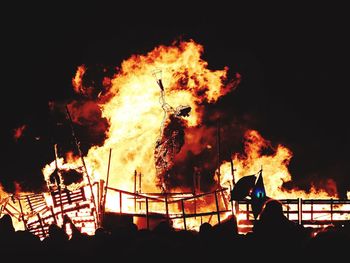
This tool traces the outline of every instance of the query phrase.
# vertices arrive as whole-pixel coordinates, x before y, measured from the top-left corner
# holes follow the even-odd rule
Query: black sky
[[[1,27],[1,73],[2,112],[1,141],[3,153],[0,181],[7,191],[14,191],[13,181],[19,182],[27,189],[37,189],[42,183],[40,168],[53,158],[49,144],[51,115],[47,111],[48,100],[59,101],[67,100],[73,96],[71,81],[77,67],[83,63],[89,66],[108,65],[119,65],[122,60],[135,53],[146,53],[161,44],[167,45],[177,38],[192,39],[204,46],[204,58],[212,69],[221,69],[227,65],[232,72],[238,72],[242,75],[243,81],[226,107],[234,115],[239,116],[274,144],[283,143],[295,153],[290,166],[293,176],[301,184],[313,180],[332,178],[336,181],[342,197],[350,189],[348,168],[349,158],[348,96],[349,82],[349,63],[348,17],[343,7],[327,6],[260,6],[245,8],[236,5],[217,8],[211,6],[194,8],[180,5],[160,11],[155,4],[146,9],[141,8],[90,4],[82,6],[25,6],[7,7],[2,10]],[[27,139],[17,142],[12,139],[13,129],[23,124],[28,124]],[[40,140],[32,139],[41,136]]]

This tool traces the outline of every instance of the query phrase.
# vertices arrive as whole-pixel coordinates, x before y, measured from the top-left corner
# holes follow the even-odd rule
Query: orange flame
[[[203,47],[192,40],[167,46],[159,46],[145,55],[134,55],[123,62],[117,73],[112,79],[105,77],[102,84],[109,91],[99,94],[97,104],[85,100],[82,105],[74,102],[69,105],[72,112],[73,122],[81,124],[80,119],[105,118],[109,121],[109,127],[106,131],[107,138],[102,146],[93,146],[84,157],[88,175],[95,181],[106,178],[110,148],[112,151],[109,174],[109,186],[130,192],[134,191],[134,178],[135,171],[142,174],[142,193],[158,192],[156,184],[156,170],[154,156],[155,144],[160,135],[164,114],[160,97],[161,93],[156,81],[151,74],[156,69],[162,69],[162,82],[165,88],[165,102],[172,107],[187,105],[191,107],[191,114],[183,119],[187,128],[186,140],[190,141],[191,145],[202,144],[201,147],[191,149],[194,154],[200,152],[203,147],[212,148],[210,144],[202,143],[196,134],[212,133],[209,127],[206,132],[201,125],[204,108],[202,103],[213,103],[236,87],[241,79],[238,73],[233,81],[227,83],[227,67],[221,70],[209,70],[207,62],[202,59]],[[245,135],[245,153],[232,155],[235,168],[235,181],[246,175],[255,174],[263,167],[265,186],[267,195],[276,199],[300,197],[305,198],[328,198],[337,196],[324,190],[318,190],[314,187],[308,192],[297,190],[285,190],[282,184],[292,180],[288,167],[293,154],[286,146],[279,145],[275,148],[255,130],[248,130]],[[198,228],[202,220],[215,224],[219,222],[219,218],[212,217],[211,211],[225,211],[222,215],[222,220],[230,214],[227,202],[227,191],[221,193],[215,193],[205,197],[189,197],[186,202],[174,202],[169,207],[169,212],[193,214],[198,212],[207,213],[207,217],[191,217],[186,222],[179,220],[174,222],[174,226],[181,228],[183,223],[189,229]],[[114,191],[110,192],[106,204],[107,210],[126,212],[136,211],[136,198],[132,199],[132,193]],[[57,167],[61,170],[75,169],[85,173],[81,159],[68,152],[64,158],[57,158],[42,169],[46,182]],[[87,68],[83,65],[78,67],[76,74],[72,81],[73,88],[78,93],[85,95],[89,92],[83,85],[83,77]],[[220,182],[224,188],[232,182],[230,162],[225,162],[220,166],[221,174]],[[164,203],[149,203],[151,211],[164,213]],[[3,191],[0,184],[0,203],[10,200],[8,194]],[[17,141],[21,137],[26,126],[15,129],[14,137]],[[327,183],[327,190],[331,189],[336,194],[336,186],[330,179]],[[23,228],[23,223],[17,217],[16,229]],[[52,201],[49,196],[45,196],[47,205],[52,206]],[[70,191],[82,185],[81,184],[69,185]],[[92,192],[86,187],[88,198],[92,196]],[[93,233],[93,227],[84,230],[89,233]],[[264,149],[269,149],[271,153],[265,154]],[[237,214],[238,221],[244,214]],[[95,129],[104,130],[103,125]],[[179,159],[184,158],[185,154],[181,154]],[[84,185],[88,183],[84,176]],[[53,103],[48,104],[53,110]],[[16,194],[22,190],[18,187]],[[138,210],[146,210],[142,207]],[[102,115],[97,114],[101,111]]]
[[[190,116],[185,119],[187,126],[195,126],[201,123],[201,108],[199,104],[205,102],[212,103],[235,87],[237,85],[223,85],[227,78],[227,68],[220,70],[211,70],[207,68],[208,64],[201,57],[204,48],[192,40],[168,47],[162,45],[145,55],[135,55],[122,62],[120,70],[111,81],[112,86],[106,96],[111,98],[106,104],[100,104],[102,116],[108,120],[110,124],[106,139],[102,147],[95,146],[90,149],[85,159],[89,174],[93,176],[95,180],[106,178],[109,149],[112,149],[112,156],[109,182],[110,186],[129,191],[133,189],[133,174],[136,168],[144,175],[142,185],[143,191],[156,191],[155,182],[154,147],[159,134],[163,116],[162,108],[159,102],[160,90],[152,74],[155,69],[162,69],[162,79],[166,92],[167,103],[175,107],[181,105],[188,105],[192,108]],[[86,67],[80,66],[72,82],[76,91],[81,87],[81,79]],[[51,162],[50,169],[46,167],[43,171],[46,177],[53,167]],[[70,165],[82,166],[79,160]]]
[[[79,93],[82,92],[83,92],[83,81],[82,79],[86,71],[86,67],[83,65],[82,65],[78,67],[76,74],[74,78],[72,78],[72,84],[74,88],[75,92]]]
[[[239,180],[242,177],[247,175],[256,174],[262,167],[266,194],[271,197],[278,199],[299,197],[304,198],[327,198],[336,197],[335,194],[330,194],[325,190],[320,190],[312,186],[309,192],[294,189],[289,191],[283,188],[283,183],[291,181],[292,179],[288,166],[293,155],[291,151],[286,147],[279,144],[274,150],[269,141],[265,140],[256,130],[248,130],[245,134],[245,142],[244,146],[245,150],[245,155],[235,154],[232,156],[235,168],[237,172],[235,172],[235,181]],[[231,167],[229,162],[226,162],[220,166],[223,176],[222,185],[227,185],[232,182]],[[328,187],[332,193],[337,193],[335,184],[332,180],[328,180]],[[262,154],[262,151],[267,148],[273,151],[271,154]]]
[[[15,141],[17,141],[23,136],[24,130],[28,127],[25,125],[26,124],[22,125],[19,127],[14,129],[14,132],[13,137]]]
[[[134,192],[134,176],[135,170],[142,174],[142,193],[158,192],[156,184],[156,171],[154,155],[155,144],[161,133],[164,114],[161,102],[161,90],[151,73],[158,69],[162,70],[162,82],[165,88],[165,99],[167,104],[175,108],[179,106],[187,105],[191,107],[191,114],[183,118],[188,132],[195,128],[197,132],[201,132],[200,126],[204,109],[203,103],[213,103],[236,87],[241,79],[237,73],[235,81],[226,84],[228,68],[220,70],[208,70],[208,63],[201,58],[203,47],[193,41],[176,43],[171,46],[159,46],[145,55],[134,55],[122,62],[120,69],[110,81],[106,79],[104,83],[110,87],[106,93],[98,96],[98,106],[102,113],[101,117],[107,119],[110,127],[106,130],[107,137],[102,146],[92,146],[84,158],[87,167],[87,171],[94,181],[106,178],[110,148],[112,151],[109,174],[109,186],[117,189]],[[265,186],[268,196],[279,199],[300,197],[307,198],[327,198],[334,197],[323,190],[317,190],[314,186],[309,193],[298,190],[287,190],[282,187],[283,183],[292,180],[288,167],[293,154],[286,146],[279,145],[275,148],[256,131],[250,130],[245,133],[245,155],[236,154],[232,156],[236,170],[235,177],[236,181],[243,176],[257,173],[263,167]],[[107,199],[106,206],[108,210],[130,212],[135,210],[134,200],[117,192],[112,192]],[[56,161],[61,169],[80,169],[82,165],[81,159],[68,154],[65,160],[61,157]],[[226,162],[221,165],[221,183],[224,188],[232,181],[230,162]],[[85,66],[80,66],[72,82],[76,92],[85,93],[82,83],[82,78],[86,70]],[[74,116],[88,116],[96,112],[96,106],[86,102],[86,111],[72,112]],[[215,202],[212,197],[210,201],[198,199],[198,209],[210,208],[215,211]],[[46,180],[55,168],[55,161],[42,168]],[[198,227],[199,223],[197,219],[186,222],[189,227]],[[192,140],[194,144],[198,138],[193,134],[186,134],[186,140]],[[159,211],[164,213],[164,204],[155,205],[153,211]],[[271,149],[272,154],[262,154],[265,148]],[[185,209],[192,213],[193,204]],[[212,148],[209,144],[202,147]],[[173,209],[179,211],[179,205]],[[336,186],[330,181],[331,187]],[[73,119],[78,122],[79,117]],[[74,109],[79,111],[79,106]]]

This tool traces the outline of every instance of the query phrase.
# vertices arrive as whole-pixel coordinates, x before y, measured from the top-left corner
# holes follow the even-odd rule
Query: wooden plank
[[[219,211],[213,211],[209,212],[193,213],[192,214],[186,213],[186,218],[195,217],[199,217],[215,215],[218,213],[227,213],[232,211],[230,210],[223,210]],[[182,213],[180,214],[170,214],[170,218],[173,219],[178,219],[183,218],[183,214]]]

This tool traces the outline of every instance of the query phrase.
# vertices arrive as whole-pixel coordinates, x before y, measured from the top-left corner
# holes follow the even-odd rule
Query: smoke
[[[108,92],[111,87],[111,79],[116,72],[117,68],[98,65],[88,67],[83,65],[78,67],[76,74],[72,81],[73,88],[75,92],[75,96],[68,100],[62,101],[48,101],[48,107],[51,114],[50,119],[52,120],[51,127],[51,134],[53,138],[53,143],[58,144],[61,156],[68,152],[73,151],[75,155],[78,155],[77,148],[74,144],[74,140],[72,132],[74,132],[81,146],[82,153],[86,155],[89,149],[94,146],[102,146],[107,136],[106,132],[108,131],[110,124],[108,120],[102,116],[101,106],[112,97]],[[67,108],[73,122],[72,126],[68,117]]]

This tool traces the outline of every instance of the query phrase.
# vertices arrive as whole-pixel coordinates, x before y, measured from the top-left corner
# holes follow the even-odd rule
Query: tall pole
[[[141,193],[142,191],[142,187],[141,182],[142,184],[141,179],[142,175],[140,171],[139,176],[139,188],[138,193]]]
[[[196,215],[197,209],[196,201],[196,197],[195,197],[196,195],[197,181],[196,182],[197,176],[195,171],[193,174],[193,189],[194,205],[194,214]],[[195,215],[195,220],[196,218],[196,217]]]
[[[110,149],[109,152],[108,166],[107,171],[107,175],[106,182],[104,190],[103,198],[102,209],[102,218],[103,218],[105,211],[106,200],[108,187],[109,178],[110,164],[112,149]]]
[[[235,171],[233,161],[231,157],[230,159],[231,170],[232,180],[232,188],[235,184],[235,178],[234,173]]]
[[[54,148],[55,160],[56,171],[53,172],[56,172],[59,180],[56,181],[59,193],[60,206],[62,219],[62,223],[64,220],[63,221],[64,216],[64,211],[62,199],[62,193],[60,183],[60,174],[58,166],[58,160],[57,162],[58,157],[57,148],[57,144],[54,144]]]
[[[230,184],[230,193],[232,193],[232,189],[233,189],[235,185],[235,181],[234,172],[235,171],[232,158],[230,158],[231,169],[232,181],[232,188]],[[233,216],[234,213],[234,202],[231,197],[231,210]]]
[[[221,144],[220,146],[221,141],[220,134],[220,119],[218,119],[217,124],[217,165],[218,181],[218,188],[221,188],[221,178],[220,166],[221,158],[220,154],[221,148],[220,150]]]
[[[134,212],[136,212],[136,200],[137,196],[136,198],[137,188],[137,172],[135,169],[134,174],[134,195],[135,193],[134,198]]]
[[[217,216],[218,224],[221,224],[220,215],[220,210],[218,201],[217,192],[217,191],[214,192],[215,196],[215,200],[217,212]]]
[[[138,192],[140,195],[142,191],[141,184],[141,179],[142,175],[141,172],[138,174],[139,178],[139,188]],[[142,206],[142,204],[143,203],[139,202],[139,210],[141,210]]]
[[[82,162],[88,182],[91,193],[92,199],[94,205],[96,218],[95,223],[95,228],[97,224],[98,227],[99,225],[99,220],[97,211],[97,207],[93,190],[90,178],[85,162],[80,146],[80,143],[77,138],[75,134],[73,126],[73,122],[68,108],[66,104],[66,111],[69,118],[70,124],[71,129],[73,138]]]

